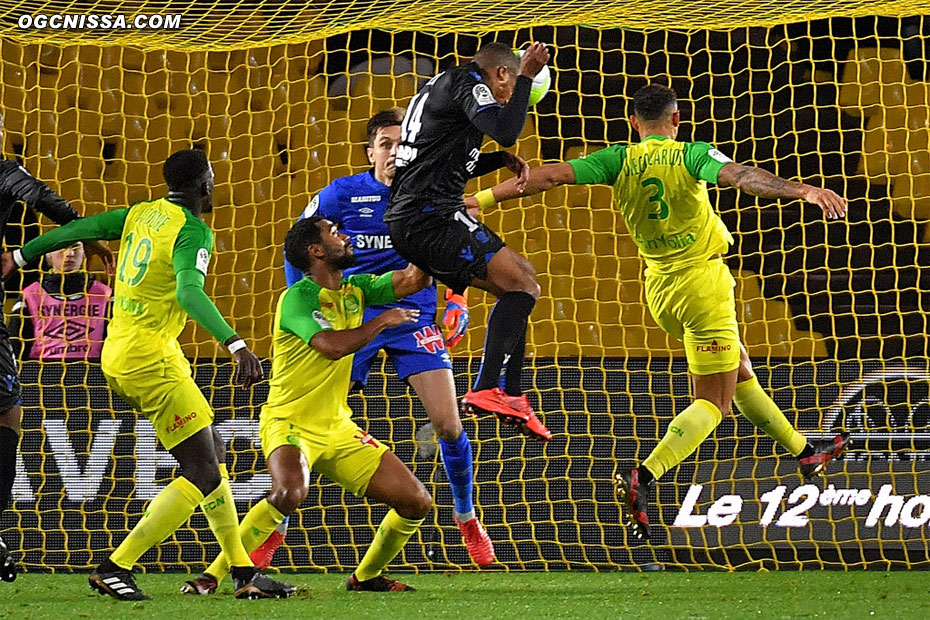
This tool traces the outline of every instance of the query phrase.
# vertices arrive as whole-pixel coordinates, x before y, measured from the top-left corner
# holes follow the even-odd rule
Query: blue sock
[[[467,521],[474,517],[473,488],[473,460],[472,447],[464,428],[456,441],[448,442],[440,438],[439,442],[444,465],[454,498],[456,518],[460,521]]]

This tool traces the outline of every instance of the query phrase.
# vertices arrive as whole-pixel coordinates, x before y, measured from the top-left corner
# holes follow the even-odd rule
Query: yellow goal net
[[[803,483],[791,458],[739,415],[728,417],[701,449],[658,484],[652,545],[636,543],[622,524],[612,484],[614,470],[645,456],[691,397],[683,349],[656,326],[644,304],[641,262],[605,187],[569,187],[493,208],[481,217],[534,264],[543,293],[531,318],[525,379],[531,399],[555,437],[547,446],[529,442],[488,418],[464,421],[476,452],[476,500],[505,570],[791,567],[926,566],[930,531],[930,390],[925,319],[930,225],[930,27],[923,3],[854,1],[620,3],[532,0],[458,4],[434,1],[293,3],[214,0],[178,14],[146,1],[82,4],[23,0],[0,8],[0,110],[5,126],[2,150],[88,215],[165,194],[159,166],[176,148],[204,148],[217,174],[213,227],[217,243],[206,291],[260,356],[270,356],[272,312],[284,285],[282,246],[285,233],[315,194],[335,178],[367,169],[365,123],[374,111],[407,103],[429,76],[468,59],[485,41],[502,40],[516,48],[538,39],[552,45],[553,89],[532,112],[515,151],[533,165],[575,157],[634,139],[626,119],[634,90],[655,79],[674,86],[682,102],[682,139],[708,141],[737,161],[835,189],[851,201],[847,220],[827,223],[816,207],[711,190],[712,198],[737,241],[727,261],[736,281],[737,317],[761,382],[803,433],[818,437],[848,429],[855,447],[822,481]],[[25,422],[12,509],[0,521],[0,530],[30,570],[81,570],[99,561],[122,539],[177,467],[149,426],[108,390],[96,363],[31,360],[26,345],[21,368]],[[471,568],[451,516],[452,501],[423,406],[380,359],[364,392],[349,399],[360,423],[393,448],[435,495],[436,509],[394,567],[415,570]],[[257,416],[268,386],[246,393],[231,384],[232,364],[205,331],[191,324],[181,339],[228,443],[234,491],[242,511],[263,496],[270,483],[258,445]],[[352,497],[325,479],[315,478],[274,565],[286,570],[351,569],[369,542],[384,510]],[[204,520],[198,517],[142,560],[146,569],[200,569],[218,551]],[[492,300],[473,291],[470,334],[453,352],[460,395],[475,375]],[[7,225],[8,246],[49,223],[23,210]],[[8,287],[7,316],[19,287],[43,277],[34,271]],[[473,192],[503,178],[493,174],[468,188]]]

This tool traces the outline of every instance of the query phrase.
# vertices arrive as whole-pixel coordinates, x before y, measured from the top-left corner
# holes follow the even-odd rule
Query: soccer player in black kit
[[[499,298],[489,318],[483,359],[476,383],[461,401],[463,411],[495,413],[503,422],[516,424],[523,433],[545,441],[552,438],[550,431],[539,421],[522,390],[520,379],[524,358],[527,322],[540,292],[533,267],[526,258],[506,246],[494,232],[468,214],[462,197],[467,180],[506,167],[518,176],[518,184],[525,184],[530,169],[522,159],[505,151],[479,153],[485,134],[504,147],[514,146],[525,124],[532,81],[550,58],[544,43],[533,43],[519,59],[507,45],[495,42],[482,47],[471,62],[434,76],[410,102],[401,127],[401,142],[396,159],[397,169],[385,217],[394,247],[400,255],[459,294],[469,286],[479,287]]]
[[[0,318],[0,517],[11,502],[13,485],[16,473],[16,458],[19,442],[21,414],[18,371],[5,322]],[[0,238],[5,233],[4,229],[16,203],[22,203],[45,215],[60,225],[80,217],[69,203],[42,182],[35,179],[20,165],[14,161],[0,159]],[[0,580],[12,582],[16,575],[16,566],[4,542],[0,538]],[[113,269],[113,255],[106,247],[98,243],[85,244],[88,252],[101,258],[110,273]],[[0,145],[3,141],[3,123],[0,117]],[[4,294],[0,285],[0,301]]]

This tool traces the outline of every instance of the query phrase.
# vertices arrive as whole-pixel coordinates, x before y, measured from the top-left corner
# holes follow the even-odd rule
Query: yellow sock
[[[742,414],[755,425],[771,437],[794,456],[799,455],[807,444],[807,439],[794,428],[780,409],[760,385],[757,379],[754,375],[751,379],[737,384],[734,395],[734,402]]]
[[[709,436],[722,420],[722,413],[712,402],[698,398],[688,407],[674,418],[668,427],[665,436],[642,463],[657,480],[667,471],[678,464],[695,451],[702,442]]]
[[[227,480],[229,479],[229,475],[227,465],[224,463],[219,463],[218,467],[222,479],[226,479]]]
[[[285,516],[264,498],[252,508],[243,519],[239,526],[239,534],[246,552],[250,553],[264,543],[275,529],[284,521]],[[229,571],[229,567],[225,554],[221,552],[211,565],[205,571],[215,577],[220,583]]]
[[[110,557],[111,562],[129,571],[145,552],[169,536],[188,520],[203,496],[197,487],[184,477],[179,477],[166,486],[150,503],[143,516]]]
[[[410,538],[417,530],[424,520],[410,520],[399,515],[395,510],[391,509],[382,521],[374,539],[355,571],[356,578],[360,581],[365,581],[379,576],[390,561],[396,557]]]
[[[248,554],[245,550],[239,534],[238,516],[228,479],[222,477],[220,484],[200,504],[207,519],[208,523],[218,542],[222,551],[225,555],[230,566],[239,567],[248,567],[253,565]]]

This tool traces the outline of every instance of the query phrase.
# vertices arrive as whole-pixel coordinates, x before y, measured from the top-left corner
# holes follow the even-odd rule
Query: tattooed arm
[[[820,207],[829,220],[844,217],[847,210],[847,201],[829,189],[819,188],[809,185],[785,180],[763,169],[729,162],[720,169],[717,184],[723,187],[731,186],[753,195],[765,198],[799,198]]]

